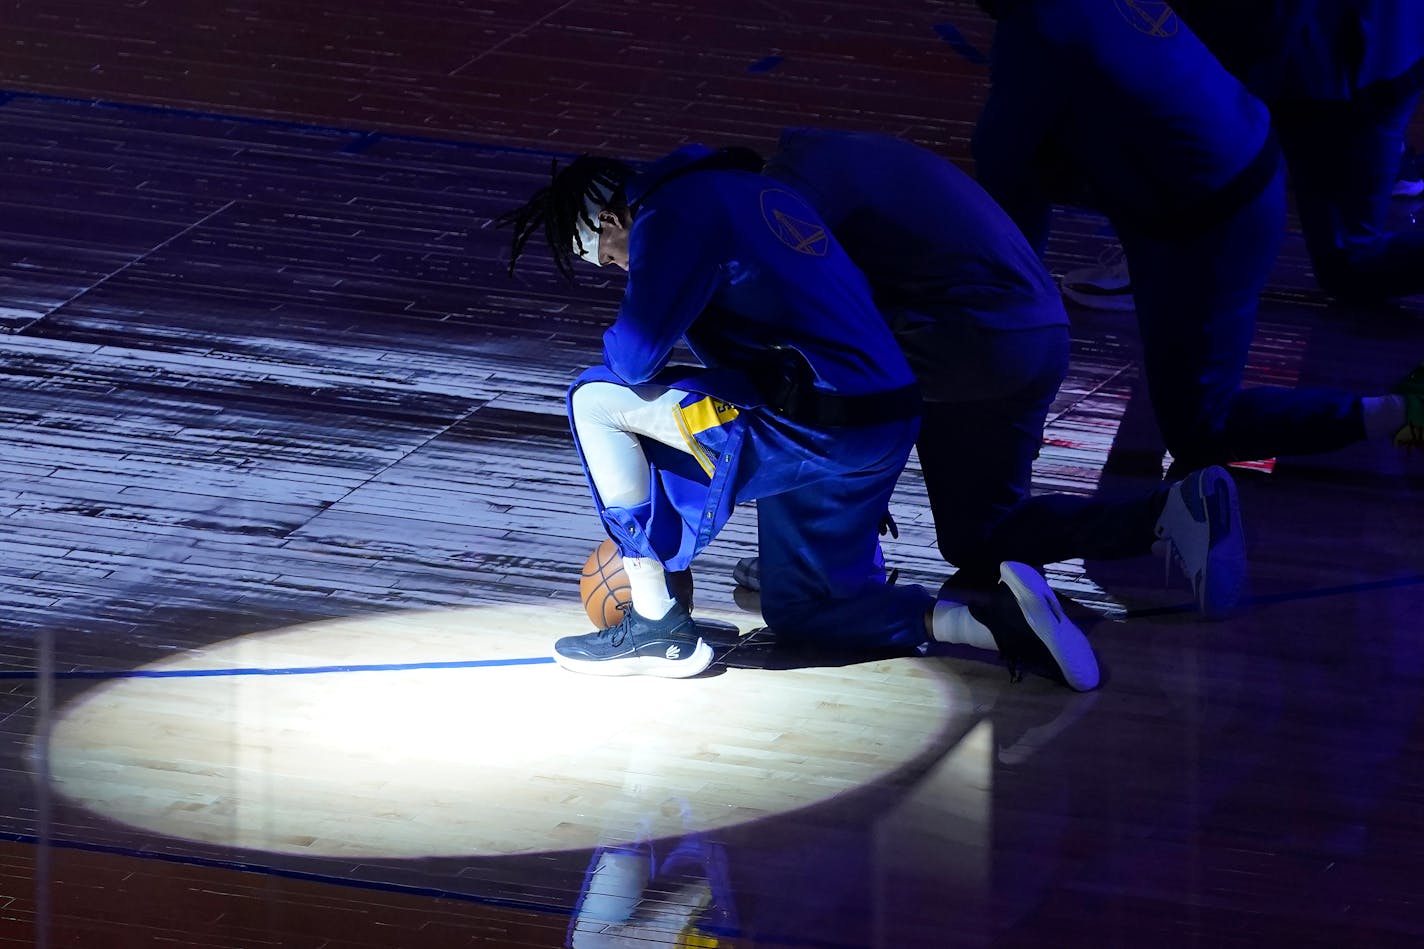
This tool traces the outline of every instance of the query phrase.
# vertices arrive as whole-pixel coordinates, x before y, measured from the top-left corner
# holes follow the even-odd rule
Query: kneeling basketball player
[[[570,388],[569,408],[574,436],[603,525],[621,551],[633,602],[618,625],[557,640],[554,657],[566,668],[591,674],[684,677],[700,674],[714,659],[685,606],[668,593],[665,572],[682,570],[716,536],[738,502],[758,501],[763,616],[779,642],[851,649],[913,648],[933,639],[999,650],[1012,669],[1037,661],[1077,690],[1096,687],[1099,669],[1091,648],[1037,572],[1019,563],[1003,563],[996,600],[983,607],[938,600],[921,586],[888,584],[878,558],[878,529],[918,431],[920,401],[915,379],[859,273],[817,215],[792,188],[759,175],[760,160],[690,145],[640,170],[618,161],[584,155],[556,173],[551,183],[498,222],[514,225],[511,271],[533,235],[542,228],[559,271],[572,279],[573,259],[625,269],[629,275],[618,315],[603,337],[603,365],[584,372]],[[680,340],[702,365],[689,367],[668,364]]]

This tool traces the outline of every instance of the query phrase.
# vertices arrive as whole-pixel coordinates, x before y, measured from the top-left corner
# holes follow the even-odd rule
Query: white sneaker
[[[1005,615],[990,628],[1014,679],[1021,675],[1017,667],[1024,663],[1043,662],[1044,654],[1060,672],[1066,684],[1078,692],[1097,688],[1100,680],[1099,666],[1090,644],[1080,629],[1065,615],[1057,598],[1042,575],[1030,566],[1014,562],[1003,562],[1000,568],[1000,578],[1017,604],[1017,615]]]
[[[1135,307],[1132,291],[1132,285],[1127,260],[1120,246],[1114,246],[1104,252],[1096,266],[1077,269],[1066,273],[1062,279],[1061,288],[1063,295],[1073,302],[1088,308],[1117,311],[1132,311]]]
[[[1235,484],[1229,473],[1221,467],[1213,466],[1192,473],[1173,486],[1155,528],[1157,536],[1167,544],[1170,557],[1175,560],[1191,584],[1197,608],[1204,615],[1218,619],[1230,612],[1239,602],[1244,586],[1245,564],[1245,545]]]

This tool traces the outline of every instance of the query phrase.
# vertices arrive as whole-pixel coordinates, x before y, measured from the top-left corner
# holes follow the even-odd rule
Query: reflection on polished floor
[[[1012,684],[1000,664],[958,655],[786,667],[764,661],[755,606],[733,596],[731,565],[754,548],[754,510],[743,510],[695,569],[698,609],[721,654],[709,676],[690,681],[586,679],[552,666],[548,643],[582,627],[577,570],[601,536],[563,418],[566,384],[593,361],[622,284],[603,271],[568,289],[546,265],[506,276],[507,236],[489,222],[545,179],[551,156],[591,149],[646,159],[689,139],[767,148],[783,124],[820,123],[902,133],[960,160],[985,82],[986,25],[972,4],[718,4],[509,3],[237,2],[216,11],[156,0],[105,7],[7,4],[0,27],[0,746],[0,945],[261,947],[650,946],[814,947],[1215,946],[1390,947],[1424,943],[1424,460],[1370,446],[1238,472],[1251,559],[1247,606],[1226,622],[1200,622],[1160,561],[1054,564],[1048,574],[1097,649],[1106,677],[1099,691],[1078,695],[1039,677]],[[1053,414],[1037,484],[1068,492],[1147,481],[1163,459],[1138,383],[1132,314],[1074,311],[1074,367]],[[1424,356],[1424,305],[1369,312],[1332,306],[1315,288],[1293,233],[1266,296],[1250,377],[1381,391]],[[913,461],[894,500],[901,535],[885,551],[905,580],[937,585],[945,574]],[[1059,271],[1094,258],[1107,243],[1100,217],[1063,209],[1049,263]],[[1424,205],[1396,202],[1403,227]]]

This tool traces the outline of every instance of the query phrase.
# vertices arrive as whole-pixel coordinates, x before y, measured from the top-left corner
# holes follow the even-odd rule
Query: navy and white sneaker
[[[559,665],[574,672],[606,676],[649,675],[672,678],[685,678],[700,674],[712,663],[713,650],[700,636],[687,608],[677,602],[662,619],[650,620],[641,616],[630,605],[619,624],[589,634],[559,638],[554,645],[554,658]]]
[[[1229,473],[1218,465],[1193,472],[1173,486],[1155,528],[1156,536],[1167,544],[1167,553],[1178,565],[1190,583],[1197,608],[1204,616],[1222,618],[1237,606],[1243,592],[1246,561],[1245,545],[1235,484]]]
[[[1066,684],[1076,691],[1090,691],[1100,683],[1100,672],[1095,654],[1085,635],[1064,613],[1061,605],[1044,577],[1029,565],[1005,561],[1000,567],[1001,584],[991,605],[992,615],[986,623],[1010,671],[1011,681],[1019,681],[1025,664],[1055,669]]]
[[[1120,245],[1112,245],[1101,254],[1097,265],[1075,269],[1064,274],[1060,286],[1063,296],[1073,302],[1092,309],[1127,312],[1136,309],[1132,283],[1127,259]]]
[[[759,557],[746,557],[738,560],[733,569],[733,579],[738,586],[753,592],[760,592]]]

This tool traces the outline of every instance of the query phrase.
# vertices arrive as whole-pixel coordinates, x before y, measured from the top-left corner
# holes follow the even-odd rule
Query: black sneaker
[[[1064,613],[1055,595],[1041,574],[1025,564],[1004,561],[1000,568],[1001,584],[996,588],[987,612],[981,619],[990,630],[1014,681],[1021,679],[1023,667],[1029,665],[1055,670],[1069,687],[1081,692],[1097,688],[1100,677],[1097,660],[1091,646],[1084,635]]]
[[[733,570],[733,579],[738,586],[754,592],[760,592],[760,582],[759,557],[748,557],[739,559]]]
[[[616,676],[640,674],[674,678],[697,676],[711,664],[714,651],[700,637],[688,610],[681,604],[675,604],[663,618],[654,621],[641,617],[630,605],[619,624],[585,635],[564,637],[556,641],[553,656],[559,665],[569,670],[586,674]]]
[[[740,589],[756,593],[761,592],[760,568],[759,557],[746,557],[738,560],[733,569],[733,580]],[[899,568],[891,568],[886,573],[886,582],[891,585],[895,584],[899,575]],[[887,514],[887,527],[883,527],[882,534],[888,529],[898,539],[898,528]]]

